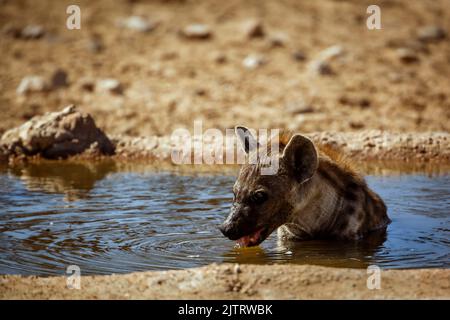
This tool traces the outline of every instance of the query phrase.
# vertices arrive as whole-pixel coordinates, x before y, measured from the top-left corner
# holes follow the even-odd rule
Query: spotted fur
[[[330,147],[313,144],[311,140],[301,135],[294,135],[288,132],[282,132],[279,137],[280,165],[277,175],[265,176],[260,174],[260,164],[246,164],[242,166],[233,190],[235,194],[232,211],[222,226],[222,230],[226,236],[235,239],[261,229],[265,229],[265,237],[277,228],[280,239],[298,240],[323,238],[360,239],[377,230],[385,230],[390,221],[387,215],[387,209],[382,199],[368,187],[363,176],[354,169],[352,164],[344,154]],[[248,201],[257,190],[263,190],[267,195],[267,200],[261,204],[255,204]],[[249,156],[253,155],[249,150]],[[279,155],[268,155],[272,157]]]

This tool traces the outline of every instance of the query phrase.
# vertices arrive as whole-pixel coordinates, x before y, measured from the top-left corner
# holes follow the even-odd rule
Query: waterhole
[[[363,268],[373,264],[383,268],[399,268],[450,267],[450,179],[448,175],[407,174],[367,177],[368,184],[385,199],[392,222],[389,226],[386,235],[359,242],[312,241],[284,244],[277,243],[276,234],[272,235],[258,247],[243,249],[235,248],[235,243],[222,236],[217,227],[227,215],[232,198],[233,175],[186,175],[150,170],[144,166],[132,165],[121,166],[113,162],[91,164],[55,162],[0,169],[0,274],[47,275],[63,275],[70,264],[79,266],[83,275],[121,273],[136,271],[178,269],[200,266],[216,262],[268,264],[279,263],[312,264],[339,267]]]

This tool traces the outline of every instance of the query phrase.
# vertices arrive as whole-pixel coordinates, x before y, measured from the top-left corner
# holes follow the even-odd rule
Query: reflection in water
[[[40,191],[52,193],[58,193],[65,194],[65,201],[71,201],[85,197],[94,186],[97,181],[103,179],[107,174],[116,170],[116,163],[112,161],[103,161],[96,163],[90,163],[86,162],[76,163],[69,162],[56,164],[51,162],[33,163],[23,166],[13,167],[10,171],[11,174],[19,177],[24,183],[29,191]]]
[[[260,247],[238,249],[216,229],[227,214],[231,200],[231,188],[235,178],[231,176],[204,175],[200,176],[185,176],[149,171],[147,167],[127,164],[125,170],[122,165],[114,162],[84,163],[55,162],[29,165],[0,171],[0,273],[49,275],[63,273],[70,263],[80,266],[83,274],[103,274],[147,270],[177,269],[204,265],[213,262],[318,264],[328,266],[360,268],[372,264],[390,268],[449,267],[449,236],[450,180],[448,176],[405,175],[401,176],[369,177],[368,182],[387,202],[392,223],[385,234],[376,235],[362,242],[313,241],[278,243],[274,233]]]

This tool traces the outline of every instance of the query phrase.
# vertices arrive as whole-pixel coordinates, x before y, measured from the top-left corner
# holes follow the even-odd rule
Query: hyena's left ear
[[[248,128],[241,126],[236,126],[235,129],[236,136],[237,136],[240,143],[246,154],[248,154],[253,151],[257,149],[259,146],[258,142],[256,140]]]
[[[311,178],[318,168],[318,156],[317,151],[312,141],[308,138],[302,135],[296,134],[289,141],[284,150],[281,160],[288,170],[301,182]]]

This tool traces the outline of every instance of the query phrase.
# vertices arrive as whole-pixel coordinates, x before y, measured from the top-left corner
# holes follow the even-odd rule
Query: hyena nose
[[[221,232],[223,235],[227,237],[227,235],[228,231],[226,226],[225,224],[221,224],[218,228]]]
[[[238,238],[236,232],[230,223],[224,223],[219,226],[219,230],[221,231],[223,235],[231,240],[235,240]]]

